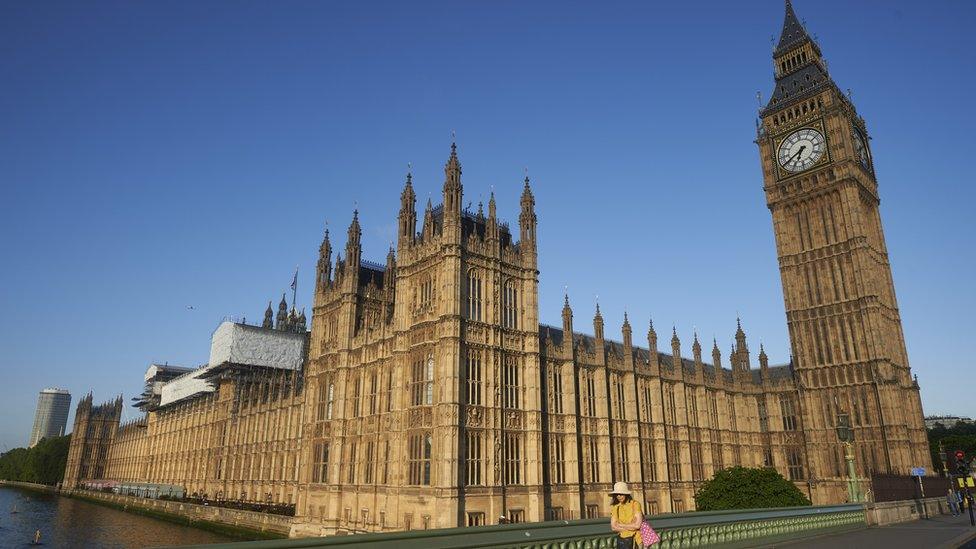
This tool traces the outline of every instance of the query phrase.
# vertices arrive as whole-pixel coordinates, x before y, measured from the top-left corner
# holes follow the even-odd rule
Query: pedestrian
[[[950,508],[951,512],[953,516],[958,516],[960,513],[959,504],[958,506],[957,496],[955,492],[951,487],[947,491],[947,502]]]
[[[611,529],[617,533],[616,542],[616,549],[635,549],[642,547],[640,529],[643,519],[642,509],[639,503],[633,500],[630,490],[625,482],[616,482],[610,495],[611,501]]]
[[[957,508],[958,508],[960,513],[965,509],[964,499],[963,498],[961,492],[957,491],[955,491],[956,496]]]

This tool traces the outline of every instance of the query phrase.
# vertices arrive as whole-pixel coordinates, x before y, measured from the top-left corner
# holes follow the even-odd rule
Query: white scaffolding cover
[[[198,369],[183,375],[163,384],[160,397],[160,407],[186,398],[198,393],[207,392],[213,392],[215,388],[209,381],[198,378],[204,373],[212,367],[210,365],[206,365]]]
[[[292,370],[301,369],[305,335],[228,322],[223,322],[213,334],[209,365],[229,363]]]
[[[160,407],[192,396],[199,393],[213,392],[216,388],[212,382],[200,378],[209,370],[226,363],[290,370],[299,370],[302,366],[305,335],[234,323],[228,321],[220,324],[213,334],[209,364],[180,376],[162,384],[160,395]],[[149,371],[146,378],[151,379]]]

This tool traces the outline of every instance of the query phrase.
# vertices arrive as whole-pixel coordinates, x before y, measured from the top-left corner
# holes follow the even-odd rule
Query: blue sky
[[[765,206],[754,130],[757,90],[767,98],[772,88],[771,35],[778,36],[784,14],[781,0],[747,2],[490,2],[476,3],[176,2],[6,2],[0,8],[0,305],[0,449],[26,443],[38,390],[53,385],[67,387],[76,400],[92,389],[98,401],[139,392],[142,372],[152,360],[194,366],[206,362],[211,332],[225,315],[258,320],[269,298],[278,300],[299,265],[299,304],[310,303],[311,276],[326,219],[341,248],[354,205],[359,204],[366,258],[382,261],[393,234],[406,163],[412,162],[419,201],[438,201],[452,130],[456,130],[466,201],[485,200],[493,187],[502,217],[516,221],[523,169],[532,177],[539,219],[541,320],[558,325],[563,288],[568,285],[578,328],[588,331],[597,294],[611,334],[618,334],[625,308],[641,335],[650,315],[661,333],[676,325],[687,351],[694,330],[727,353],[739,313],[755,354],[761,340],[774,363],[788,360],[788,342],[769,212]],[[965,1],[919,2],[797,0],[794,7],[819,40],[837,85],[850,89],[871,133],[888,245],[913,370],[919,375],[926,412],[976,415],[971,388],[962,376],[973,369],[974,264],[971,160],[976,142],[971,95],[976,79],[976,58],[968,54],[976,5]]]

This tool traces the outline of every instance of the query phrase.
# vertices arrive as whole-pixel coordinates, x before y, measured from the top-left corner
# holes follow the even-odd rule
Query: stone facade
[[[629,318],[621,319],[619,338],[608,337],[598,305],[586,334],[576,329],[568,295],[564,301],[561,326],[539,325],[537,217],[529,179],[524,180],[517,234],[497,216],[494,196],[474,213],[464,209],[461,165],[454,144],[445,167],[441,204],[427,202],[419,219],[411,174],[401,193],[397,245],[381,264],[364,260],[358,212],[354,213],[342,252],[334,255],[328,231],[320,247],[307,358],[303,370],[289,373],[241,365],[208,373],[215,389],[163,406],[150,390],[141,399],[147,417],[118,429],[118,417],[100,440],[90,440],[91,413],[79,414],[66,480],[68,486],[92,478],[173,483],[207,496],[297,504],[293,536],[494,524],[500,516],[522,522],[606,515],[611,483],[626,480],[650,513],[692,511],[694,490],[717,470],[734,465],[775,467],[818,503],[845,502],[843,458],[835,430],[837,413],[849,413],[854,424],[857,473],[907,471],[908,466],[930,466],[917,384],[910,376],[878,211],[877,188],[865,143],[864,122],[827,76],[816,45],[802,30],[788,2],[783,37],[775,55],[777,90],[762,114],[757,137],[780,261],[794,362],[772,366],[760,345],[757,369],[741,323],[725,365],[715,341],[706,363],[697,334],[692,334],[689,359],[673,329],[668,352],[660,352],[654,324],[648,324],[645,346],[635,344]],[[277,327],[303,333],[305,320],[281,302]],[[104,468],[78,467],[79,455],[103,456]],[[273,331],[270,304],[262,329]]]
[[[79,479],[97,479],[106,478],[111,472],[106,470],[107,464],[107,457],[111,453],[119,426],[122,409],[122,396],[118,397],[114,400],[97,406],[93,406],[93,396],[90,392],[77,406],[65,471],[64,484],[68,487],[74,487]]]

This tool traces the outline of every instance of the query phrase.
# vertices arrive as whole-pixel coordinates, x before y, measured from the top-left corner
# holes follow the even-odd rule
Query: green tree
[[[54,485],[60,482],[63,478],[71,435],[40,440],[32,449],[16,448],[0,455],[0,479]]]
[[[695,495],[696,509],[701,511],[799,506],[808,506],[812,503],[797,487],[772,468],[747,468],[738,466],[717,471],[713,477],[700,487]]]
[[[956,450],[962,450],[970,457],[976,455],[976,423],[968,423],[958,422],[949,428],[940,423],[936,423],[934,427],[928,430],[928,434],[932,463],[937,473],[941,475],[943,471],[943,461],[939,451],[940,441],[945,452],[950,453]]]

